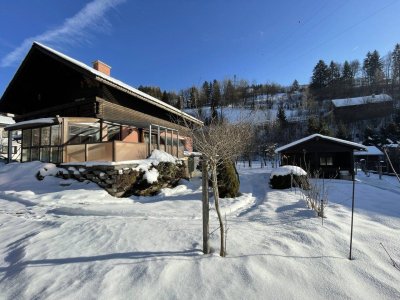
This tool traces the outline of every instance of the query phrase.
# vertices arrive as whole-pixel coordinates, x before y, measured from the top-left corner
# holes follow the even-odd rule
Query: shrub
[[[308,180],[307,173],[302,169],[298,167],[294,166],[284,166],[279,168],[278,168],[271,173],[270,181],[269,183],[271,188],[276,189],[285,189],[293,187],[299,187],[305,189],[310,189],[310,184]]]
[[[240,184],[239,177],[233,161],[229,160],[225,160],[218,166],[217,171],[218,189],[220,197],[224,198],[228,197],[232,198],[238,196]]]

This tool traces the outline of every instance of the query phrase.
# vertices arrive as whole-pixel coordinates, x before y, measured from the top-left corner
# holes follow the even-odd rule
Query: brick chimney
[[[94,69],[107,75],[110,76],[110,73],[111,67],[104,63],[98,60],[97,60],[93,62],[93,67]]]

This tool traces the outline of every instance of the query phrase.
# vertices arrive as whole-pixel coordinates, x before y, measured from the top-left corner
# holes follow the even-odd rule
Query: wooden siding
[[[179,125],[175,123],[161,119],[145,113],[116,104],[112,103],[98,97],[97,100],[98,104],[98,112],[97,117],[107,121],[115,122],[128,125],[142,124],[146,127],[151,124],[153,124],[165,127],[179,130],[183,132],[187,132],[187,128]]]
[[[334,107],[334,112],[335,118],[346,122],[350,122],[354,121],[371,119],[378,118],[382,118],[390,115],[393,111],[393,101],[385,101],[387,102],[365,103],[367,104],[348,106]]]

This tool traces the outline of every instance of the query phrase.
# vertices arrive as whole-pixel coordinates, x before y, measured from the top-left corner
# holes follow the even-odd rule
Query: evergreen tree
[[[203,106],[209,104],[209,101],[211,92],[211,88],[210,84],[206,81],[205,81],[202,86],[201,95],[200,97],[201,101],[201,106]]]
[[[300,87],[298,81],[295,79],[292,84],[291,89],[292,93],[294,91],[299,91]]]
[[[234,104],[237,102],[236,99],[236,95],[234,86],[231,80],[230,79],[226,81],[224,81],[223,97],[224,101],[223,100],[223,105]]]
[[[400,44],[396,44],[396,45],[392,54],[392,76],[393,84],[400,83]]]
[[[170,104],[170,101],[169,96],[165,90],[164,90],[162,94],[161,100],[166,103]]]
[[[351,138],[347,129],[345,125],[341,122],[340,122],[338,126],[338,129],[336,135],[337,138],[346,140],[350,140]]]
[[[327,66],[323,60],[320,60],[314,68],[311,83],[311,88],[316,90],[321,89],[327,86],[329,79],[329,71]]]
[[[229,197],[232,198],[238,196],[240,184],[238,173],[235,166],[234,162],[230,160],[225,160],[217,166],[218,191],[221,198]]]
[[[307,129],[308,134],[316,134],[316,133],[324,135],[331,136],[333,135],[331,130],[326,122],[325,122],[321,119],[318,120],[318,119],[314,117],[310,117],[308,120],[308,124]]]
[[[341,76],[340,71],[340,65],[337,63],[333,61],[331,61],[328,69],[329,79],[328,84],[330,85],[334,85],[338,83],[340,79]]]
[[[307,127],[307,133],[311,135],[312,134],[319,133],[319,123],[317,119],[318,118],[312,117],[311,116],[308,120]]]
[[[341,79],[345,86],[350,86],[353,84],[354,76],[350,63],[346,60],[343,65],[343,67]]]
[[[211,102],[211,109],[212,119],[216,120],[218,117],[217,109],[220,104],[221,100],[221,94],[219,82],[216,80],[214,80],[212,85]]]
[[[196,87],[194,86],[193,85],[190,89],[189,94],[189,98],[190,106],[191,108],[195,108],[199,106],[199,93]]]
[[[363,69],[366,75],[367,79],[370,85],[371,84],[378,83],[378,82],[381,78],[383,73],[382,69],[383,65],[381,61],[380,56],[377,50],[374,50],[372,53],[368,52],[365,59],[364,60]]]
[[[283,109],[283,105],[280,105],[278,109],[277,116],[278,121],[281,128],[285,128],[288,122],[287,121],[287,120],[284,108]]]

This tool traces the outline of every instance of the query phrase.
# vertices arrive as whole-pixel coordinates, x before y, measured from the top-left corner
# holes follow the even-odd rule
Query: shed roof
[[[371,156],[375,155],[382,156],[385,154],[383,152],[379,150],[376,146],[365,146],[367,149],[367,151],[357,151],[353,154],[356,156]]]
[[[392,101],[392,99],[389,95],[385,94],[380,94],[378,95],[374,95],[359,97],[350,98],[336,99],[332,100],[333,105],[336,107],[341,107],[350,106],[361,105],[371,103],[375,103]]]
[[[331,137],[319,134],[314,134],[312,135],[311,135],[293,142],[278,148],[274,151],[277,153],[281,152],[299,144],[301,144],[308,141],[319,138],[320,139],[333,142],[344,145],[357,150],[367,150],[366,146],[356,143],[341,139]]]

